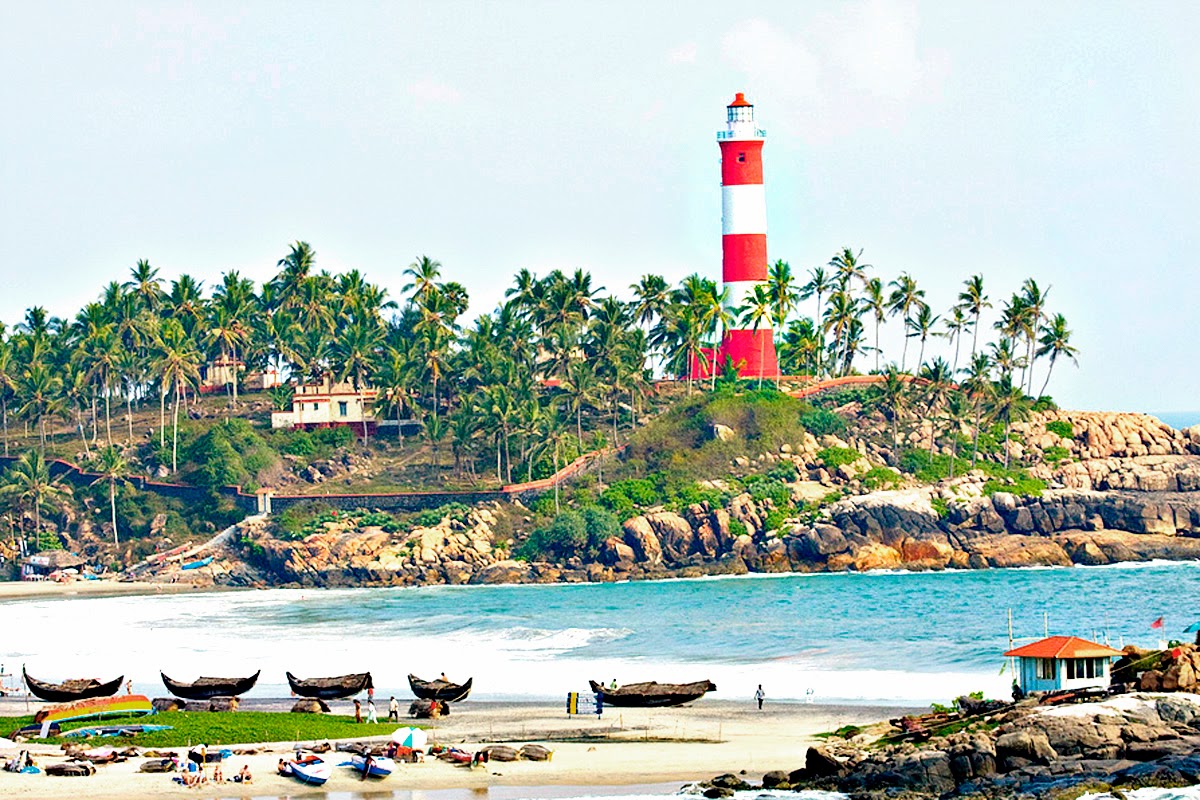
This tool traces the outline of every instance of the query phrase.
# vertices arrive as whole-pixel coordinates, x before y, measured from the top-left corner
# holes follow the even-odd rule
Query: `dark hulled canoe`
[[[367,672],[333,677],[302,679],[296,678],[291,672],[285,672],[292,692],[299,696],[327,700],[347,698],[365,690],[374,688],[371,674]]]
[[[95,679],[71,679],[59,684],[42,681],[29,676],[23,666],[22,671],[25,682],[31,693],[42,700],[58,703],[113,696],[119,689],[125,676],[120,676],[111,681],[103,683]]]
[[[601,698],[605,705],[624,707],[663,707],[681,705],[698,699],[708,692],[717,690],[712,682],[706,680],[687,684],[664,684],[651,681],[624,685],[615,690],[609,689],[594,681],[589,681],[592,691]]]
[[[455,684],[444,680],[424,681],[409,673],[408,678],[411,689],[416,698],[446,702],[456,702],[467,699],[472,687],[473,677],[462,684]]]
[[[159,672],[165,686],[172,695],[189,700],[205,700],[217,697],[234,697],[249,691],[256,683],[260,672],[245,678],[224,678],[202,677],[191,683],[178,682]]]

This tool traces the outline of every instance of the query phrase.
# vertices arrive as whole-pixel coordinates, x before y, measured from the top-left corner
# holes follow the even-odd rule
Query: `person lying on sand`
[[[252,778],[248,763],[244,764],[239,772],[232,779],[233,782],[238,783],[252,783]]]

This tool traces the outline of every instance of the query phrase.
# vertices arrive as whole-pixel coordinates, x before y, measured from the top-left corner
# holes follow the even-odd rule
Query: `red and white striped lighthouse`
[[[727,129],[718,132],[717,137],[721,151],[723,284],[729,289],[729,303],[734,310],[746,305],[756,285],[765,285],[768,275],[766,236],[766,214],[762,159],[765,131],[755,126],[753,105],[739,92],[727,109]],[[740,377],[776,376],[779,370],[772,329],[765,322],[755,331],[751,325],[735,322],[725,334],[719,356],[721,363],[727,355],[739,369]]]

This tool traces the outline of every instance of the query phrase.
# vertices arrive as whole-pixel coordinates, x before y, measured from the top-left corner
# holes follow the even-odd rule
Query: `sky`
[[[312,243],[321,269],[357,269],[398,296],[404,268],[421,254],[441,260],[444,277],[467,285],[474,315],[492,309],[517,270],[588,269],[597,284],[622,294],[643,273],[720,275],[720,201],[717,132],[735,91],[746,91],[768,136],[764,156],[770,259],[785,259],[801,275],[850,245],[887,281],[907,270],[924,287],[935,312],[948,310],[967,276],[980,272],[996,304],[1029,277],[1050,288],[1048,311],[1066,315],[1081,358],[1056,366],[1049,390],[1065,408],[1171,411],[1200,409],[1200,375],[1194,354],[1200,275],[1195,260],[1200,203],[1199,4],[1190,2],[606,2],[366,2],[0,2],[0,319],[12,325],[33,304],[69,316],[145,257],[168,279],[186,272],[212,285],[230,268],[264,281],[295,239]],[[900,351],[899,322],[883,335],[889,353]]]

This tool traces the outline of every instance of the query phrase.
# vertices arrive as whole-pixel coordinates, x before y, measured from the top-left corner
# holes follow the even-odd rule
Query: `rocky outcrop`
[[[832,740],[808,750],[804,766],[785,774],[779,769],[764,775],[763,788],[822,789],[845,792],[854,797],[945,797],[968,796],[999,797],[1077,797],[1085,787],[1093,791],[1142,786],[1179,786],[1200,783],[1200,698],[1190,695],[1133,694],[1093,703],[1044,708],[1031,701],[965,722],[966,730],[916,743],[894,732],[882,739],[858,736],[853,743]],[[719,786],[716,778],[706,786]]]

